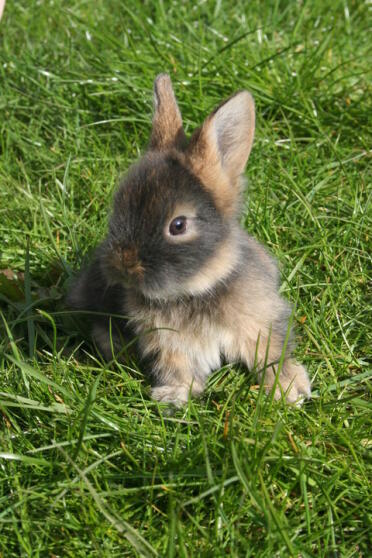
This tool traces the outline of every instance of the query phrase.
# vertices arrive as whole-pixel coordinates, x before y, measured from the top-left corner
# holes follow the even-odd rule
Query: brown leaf
[[[10,430],[12,427],[11,423],[8,418],[4,412],[2,412],[3,419],[7,428]],[[1,554],[0,557],[1,558]]]
[[[14,271],[8,268],[6,269],[0,269],[0,293],[10,300],[16,302],[24,299],[23,284],[24,279],[23,274],[14,272]]]
[[[63,400],[59,395],[54,392],[50,386],[48,386],[48,390],[53,397],[54,397],[57,402],[64,405],[65,404]]]
[[[230,411],[227,411],[226,413],[224,426],[223,437],[226,438],[227,438],[229,430],[229,421]]]

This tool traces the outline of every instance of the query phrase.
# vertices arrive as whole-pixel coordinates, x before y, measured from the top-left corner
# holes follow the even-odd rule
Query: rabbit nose
[[[138,250],[134,247],[129,247],[121,250],[121,259],[122,263],[126,270],[129,275],[135,275],[142,278],[144,272],[144,268],[138,256]]]

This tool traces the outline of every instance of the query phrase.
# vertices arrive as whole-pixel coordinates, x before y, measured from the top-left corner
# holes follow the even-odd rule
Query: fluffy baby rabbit
[[[220,105],[188,141],[184,133],[181,116],[168,74],[161,74],[155,79],[154,90],[155,111],[149,148],[140,161],[132,167],[116,192],[107,237],[98,248],[92,263],[76,280],[69,297],[69,304],[76,309],[94,311],[90,316],[94,339],[107,359],[122,348],[128,331],[137,338],[140,352],[153,376],[154,384],[152,395],[156,400],[182,406],[191,394],[200,394],[210,373],[220,367],[222,358],[228,361],[240,361],[261,371],[267,391],[275,386],[275,398],[285,396],[288,402],[297,402],[311,395],[310,384],[305,368],[290,357],[291,342],[284,348],[291,308],[278,292],[279,276],[276,263],[261,244],[239,227],[239,213],[243,174],[253,142],[255,122],[254,101],[247,91],[238,92]],[[285,358],[279,371],[278,364],[284,350]],[[112,317],[108,315],[126,316],[128,320]]]

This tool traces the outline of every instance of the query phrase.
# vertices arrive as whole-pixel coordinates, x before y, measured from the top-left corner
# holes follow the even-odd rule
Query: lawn
[[[118,557],[128,556],[193,557],[225,556],[366,557],[371,555],[372,510],[371,505],[371,299],[367,297],[371,251],[371,41],[372,5],[367,0],[259,1],[176,1],[62,0],[15,2],[8,0],[0,26],[0,421],[0,557]],[[257,107],[257,133],[247,172],[247,186],[242,221],[245,228],[268,247],[281,263],[282,294],[294,303],[298,347],[295,355],[307,366],[313,383],[313,398],[299,409],[268,399],[257,386],[255,377],[235,362],[214,373],[203,397],[172,413],[149,398],[150,385],[134,354],[124,364],[103,362],[77,322],[65,311],[64,300],[69,280],[88,252],[104,236],[112,196],[119,178],[146,147],[151,125],[153,79],[160,71],[170,72],[189,134],[221,100],[240,88],[252,91]]]

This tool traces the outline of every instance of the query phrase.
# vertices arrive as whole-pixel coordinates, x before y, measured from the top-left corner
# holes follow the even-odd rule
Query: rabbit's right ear
[[[170,77],[165,73],[157,76],[154,83],[154,112],[152,132],[150,142],[150,149],[160,150],[168,149],[172,147],[183,147],[186,142],[186,137],[183,128],[181,114],[174,94]]]

